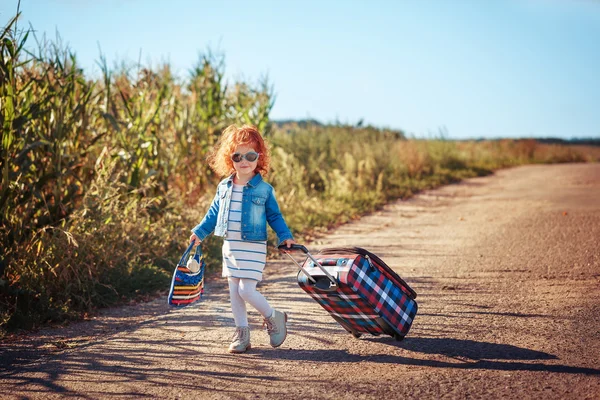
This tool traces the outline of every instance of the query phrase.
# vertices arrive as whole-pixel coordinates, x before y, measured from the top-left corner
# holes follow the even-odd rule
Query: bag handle
[[[194,242],[192,240],[190,244],[182,256],[178,264],[178,266],[184,266],[186,261],[194,246]],[[201,254],[202,252],[200,248],[201,247],[199,244],[196,248],[195,253],[196,254],[200,253]]]

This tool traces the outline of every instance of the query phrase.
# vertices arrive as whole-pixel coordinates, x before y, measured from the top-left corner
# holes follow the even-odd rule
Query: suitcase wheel
[[[393,336],[396,341],[400,341],[404,340],[405,336],[399,335],[400,334],[396,334]]]
[[[357,332],[349,332],[353,335],[352,336],[358,339],[359,338],[363,335],[362,334]]]

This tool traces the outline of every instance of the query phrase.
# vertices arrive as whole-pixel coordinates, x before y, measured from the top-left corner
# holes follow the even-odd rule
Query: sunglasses
[[[233,162],[238,163],[245,159],[250,162],[253,162],[257,160],[260,154],[254,151],[250,151],[245,154],[237,153],[237,152],[231,155],[231,158]]]

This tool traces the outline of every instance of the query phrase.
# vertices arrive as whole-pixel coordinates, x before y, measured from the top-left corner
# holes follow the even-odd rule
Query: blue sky
[[[267,73],[277,95],[271,118],[276,119],[314,118],[324,122],[356,123],[361,119],[375,126],[399,129],[414,137],[436,137],[443,131],[448,138],[545,137],[600,137],[600,0],[424,0],[420,1],[296,0],[283,1],[120,0],[21,0],[22,28],[29,22],[39,34],[45,32],[52,39],[57,31],[74,51],[86,72],[91,76],[98,74],[99,45],[110,63],[141,60],[146,66],[167,62],[182,76],[208,48],[225,54],[227,79],[255,82]],[[0,19],[4,25],[16,10],[17,0],[1,0]]]

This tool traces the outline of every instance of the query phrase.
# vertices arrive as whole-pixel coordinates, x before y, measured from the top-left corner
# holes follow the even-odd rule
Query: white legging
[[[266,318],[271,316],[273,311],[265,297],[256,290],[257,281],[249,279],[228,277],[231,305],[234,319],[236,327],[247,327],[248,325],[246,302],[250,303],[262,316]]]

